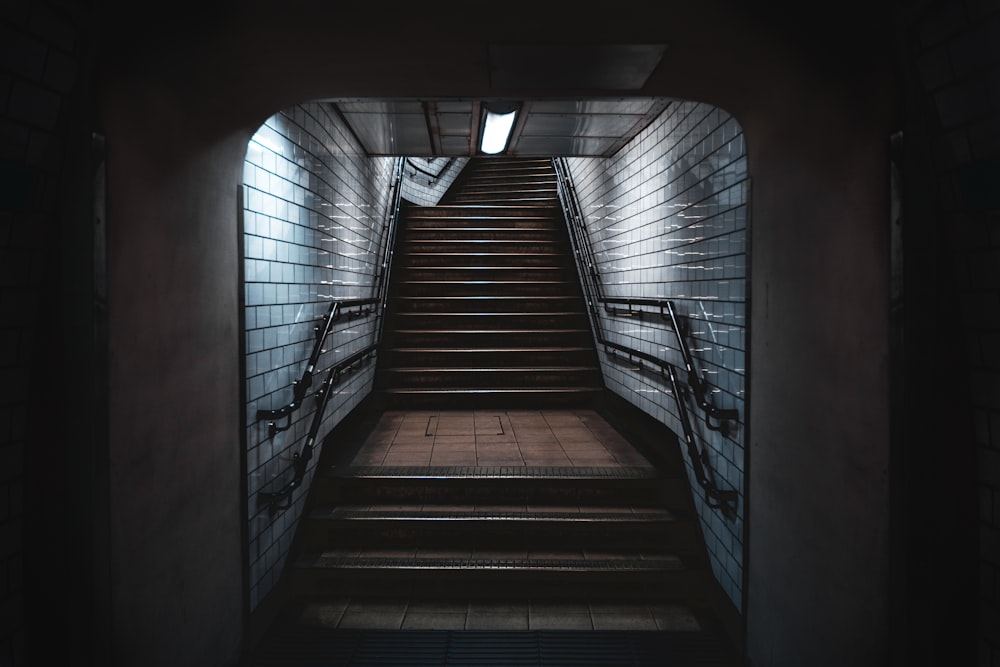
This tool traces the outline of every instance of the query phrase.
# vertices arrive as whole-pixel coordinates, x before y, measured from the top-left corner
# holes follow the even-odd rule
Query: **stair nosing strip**
[[[624,512],[531,512],[451,511],[419,510],[346,510],[339,507],[331,511],[318,510],[310,516],[315,519],[361,521],[421,521],[434,522],[444,520],[451,522],[457,521],[516,522],[604,523],[675,523],[679,521],[676,515],[668,511]]]
[[[321,554],[306,561],[312,563],[311,567],[326,569],[379,569],[408,570],[456,570],[479,571],[504,570],[527,571],[549,571],[556,570],[581,572],[642,571],[684,571],[684,562],[677,556],[652,559],[568,559],[562,558],[542,559],[522,558],[498,559],[412,557],[340,556],[325,556]]]

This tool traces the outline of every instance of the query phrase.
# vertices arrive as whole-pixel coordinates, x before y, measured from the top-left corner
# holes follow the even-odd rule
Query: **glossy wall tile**
[[[277,490],[291,478],[292,456],[301,450],[312,421],[315,402],[306,400],[293,414],[286,430],[270,435],[267,420],[255,420],[257,409],[278,409],[292,401],[292,383],[300,378],[315,343],[314,328],[333,300],[373,297],[385,232],[393,159],[366,157],[340,119],[321,103],[309,103],[286,109],[268,119],[249,142],[244,169],[243,253],[244,261],[245,375],[250,609],[254,609],[272,588],[286,562],[296,524],[303,509],[304,493],[295,494],[290,508],[272,515],[256,501],[260,491]],[[314,372],[313,389],[323,380],[329,367],[375,340],[375,317],[342,319],[334,327]],[[352,373],[339,383],[324,415],[317,443],[372,389],[373,369]],[[307,488],[314,468],[310,467],[302,488]],[[321,451],[313,452],[313,467]]]
[[[738,490],[741,499],[732,517],[707,507],[689,470],[714,573],[737,607],[742,607],[744,502],[747,311],[747,207],[749,182],[742,130],[732,115],[709,105],[675,100],[646,130],[609,159],[573,158],[569,165],[606,296],[673,300],[679,316],[689,324],[687,342],[696,364],[712,387],[711,400],[718,408],[736,409],[741,417],[726,434],[706,428],[695,403],[687,400],[699,447],[708,453],[709,463],[721,488]],[[682,429],[675,400],[666,383],[647,374],[636,374],[602,353],[602,368],[607,386],[681,435]],[[682,358],[672,327],[653,308],[640,319],[602,315],[602,327],[608,339],[656,356],[684,369]]]
[[[433,206],[439,203],[442,197],[453,183],[468,161],[468,158],[417,158],[409,157],[404,161],[404,177],[402,183],[401,196],[405,201],[422,206]]]

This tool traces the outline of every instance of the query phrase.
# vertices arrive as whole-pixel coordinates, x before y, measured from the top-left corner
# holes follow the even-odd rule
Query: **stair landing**
[[[544,410],[497,410],[414,411],[386,411],[352,462],[352,466],[368,466],[539,467],[590,467],[651,466],[650,462],[594,411],[586,409]]]

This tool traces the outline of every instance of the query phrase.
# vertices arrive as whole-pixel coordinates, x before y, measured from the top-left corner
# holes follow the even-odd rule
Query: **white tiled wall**
[[[679,316],[690,323],[689,345],[696,363],[712,387],[711,400],[718,408],[737,409],[739,418],[726,435],[707,428],[694,399],[687,401],[698,445],[707,451],[719,488],[739,490],[739,502],[733,517],[707,507],[689,463],[689,471],[714,573],[737,607],[742,608],[745,452],[744,443],[747,300],[747,162],[742,131],[737,121],[724,111],[704,104],[675,100],[651,126],[610,159],[572,158],[568,162],[606,296],[673,300]],[[601,354],[606,386],[682,435],[678,408],[668,384],[650,375],[635,373]],[[601,317],[606,338],[673,363],[683,375],[684,367],[673,330],[654,308],[641,318]]]
[[[268,119],[249,142],[244,171],[244,251],[247,421],[246,430],[249,531],[250,609],[256,608],[281,574],[320,450],[316,448],[303,486],[294,493],[292,506],[271,516],[265,507],[258,507],[257,492],[279,490],[291,477],[292,454],[300,451],[313,419],[315,402],[310,398],[294,413],[290,429],[269,437],[266,420],[255,421],[257,409],[278,409],[292,401],[291,383],[300,378],[314,345],[314,328],[333,300],[374,297],[380,254],[383,250],[394,160],[366,157],[336,114],[321,102],[290,107]],[[316,369],[311,392],[319,386],[331,366],[375,341],[376,317],[340,318],[328,340]],[[325,412],[317,443],[372,389],[374,363],[363,370],[347,375],[338,383]]]
[[[402,184],[401,196],[404,200],[420,206],[433,206],[437,204],[460,173],[467,162],[468,158],[411,158],[406,159],[404,169],[404,177]]]

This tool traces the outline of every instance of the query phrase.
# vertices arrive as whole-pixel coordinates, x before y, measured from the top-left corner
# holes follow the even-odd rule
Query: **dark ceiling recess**
[[[522,90],[640,92],[667,50],[667,44],[584,44],[562,43],[527,44],[489,44],[488,51],[491,88],[501,92]]]

